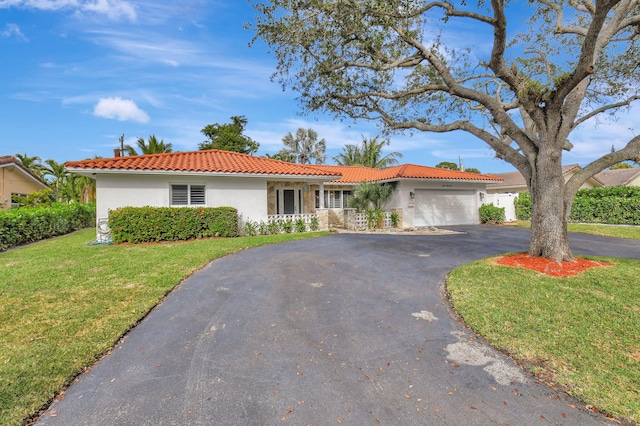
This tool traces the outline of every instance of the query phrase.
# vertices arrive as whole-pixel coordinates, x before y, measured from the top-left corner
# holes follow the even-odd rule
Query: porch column
[[[319,203],[320,209],[324,209],[325,208],[324,201],[325,197],[324,196],[324,184],[322,181],[319,186],[319,196],[320,198]]]

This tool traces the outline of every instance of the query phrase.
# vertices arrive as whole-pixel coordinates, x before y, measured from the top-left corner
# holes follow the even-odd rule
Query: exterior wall
[[[171,184],[204,184],[206,189],[206,207],[215,207],[228,206],[236,208],[242,220],[250,220],[254,221],[267,220],[267,203],[266,178],[248,178],[217,176],[201,176],[141,175],[100,174],[96,178],[97,210],[97,218],[107,218],[109,210],[130,206],[135,207],[151,206],[160,207],[170,207],[170,192]]]
[[[0,167],[0,209],[7,210],[11,208],[11,193],[26,194],[30,194],[41,190],[47,187],[25,174],[24,171],[13,165],[9,165],[4,167]]]
[[[481,204],[480,198],[480,194],[486,192],[486,184],[482,183],[456,182],[422,181],[402,180],[398,182],[396,190],[392,198],[385,207],[385,210],[402,209],[402,219],[401,223],[404,228],[410,228],[414,226],[414,219],[415,215],[414,206],[414,200],[411,199],[410,193],[420,189],[443,190],[448,190],[452,191],[459,190],[475,190],[474,222],[479,224],[479,216],[478,209]]]

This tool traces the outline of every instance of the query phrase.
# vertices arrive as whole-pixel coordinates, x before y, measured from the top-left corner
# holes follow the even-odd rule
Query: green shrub
[[[291,233],[293,230],[293,223],[292,219],[288,218],[288,219],[281,221],[280,225],[282,230],[286,233]]]
[[[578,191],[574,200],[570,217],[570,222],[589,223],[618,224],[640,225],[640,187],[608,187],[606,188],[599,188],[585,189]]]
[[[5,250],[10,247],[33,242],[68,233],[78,229],[95,226],[96,216],[95,204],[73,203],[69,204],[61,203],[54,203],[50,205],[35,207],[23,207],[6,211],[0,211],[0,251]]]
[[[577,223],[626,224],[631,225],[640,225],[640,187],[622,187],[591,188],[578,191],[573,203],[569,221]],[[527,192],[519,194],[514,201],[517,220],[531,220],[531,207],[532,203],[530,194]]]
[[[253,236],[257,235],[258,231],[258,224],[254,222],[248,221],[247,221],[244,226],[244,232],[243,232],[245,236]]]
[[[307,228],[307,226],[305,220],[301,217],[300,217],[296,219],[294,224],[296,232],[301,233],[302,233],[306,232]]]
[[[310,220],[310,230],[313,231],[318,231],[319,227],[319,221],[317,216],[312,216]]]
[[[384,217],[383,211],[379,209],[368,209],[364,211],[367,222],[367,227],[370,229],[377,229],[382,228],[383,221]]]
[[[124,207],[109,212],[108,224],[111,230],[111,237],[115,243],[121,243],[128,242],[133,243],[182,240],[211,237],[237,237],[239,233],[239,221],[237,210],[231,207],[205,208],[198,208],[184,207],[180,208],[162,207],[150,207]]]
[[[518,195],[514,200],[515,213],[517,220],[531,220],[532,212],[532,200],[530,194],[527,192],[523,192]]]
[[[397,228],[398,227],[400,218],[398,212],[396,211],[394,211],[390,213],[390,219],[392,223],[392,227],[395,228]]]
[[[279,234],[281,231],[281,224],[279,220],[275,219],[271,219],[267,224],[267,226],[269,234],[274,234],[272,235]]]
[[[479,215],[481,223],[494,224],[503,224],[505,220],[505,207],[500,207],[494,206],[493,203],[482,205],[479,209]]]

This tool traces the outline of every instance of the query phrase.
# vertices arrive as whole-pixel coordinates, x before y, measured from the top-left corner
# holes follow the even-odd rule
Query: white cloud
[[[105,15],[114,20],[122,18],[126,18],[132,21],[136,21],[136,9],[131,3],[125,0],[0,0],[0,9],[4,8],[17,7],[49,11],[68,10],[73,10],[77,13],[90,12]]]
[[[143,123],[149,122],[150,118],[147,113],[140,109],[133,101],[120,98],[121,97],[112,97],[110,98],[101,98],[94,108],[94,115],[100,117],[114,119],[121,121],[127,121],[131,120]]]
[[[25,41],[29,41],[28,40],[21,31],[19,26],[15,24],[6,24],[4,29],[0,31],[0,36],[4,38],[8,38],[14,36],[21,39]]]

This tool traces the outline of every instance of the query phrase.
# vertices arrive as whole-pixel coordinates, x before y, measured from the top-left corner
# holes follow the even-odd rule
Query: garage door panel
[[[475,224],[475,194],[473,190],[415,190],[414,223],[415,226],[437,226],[450,225]]]

